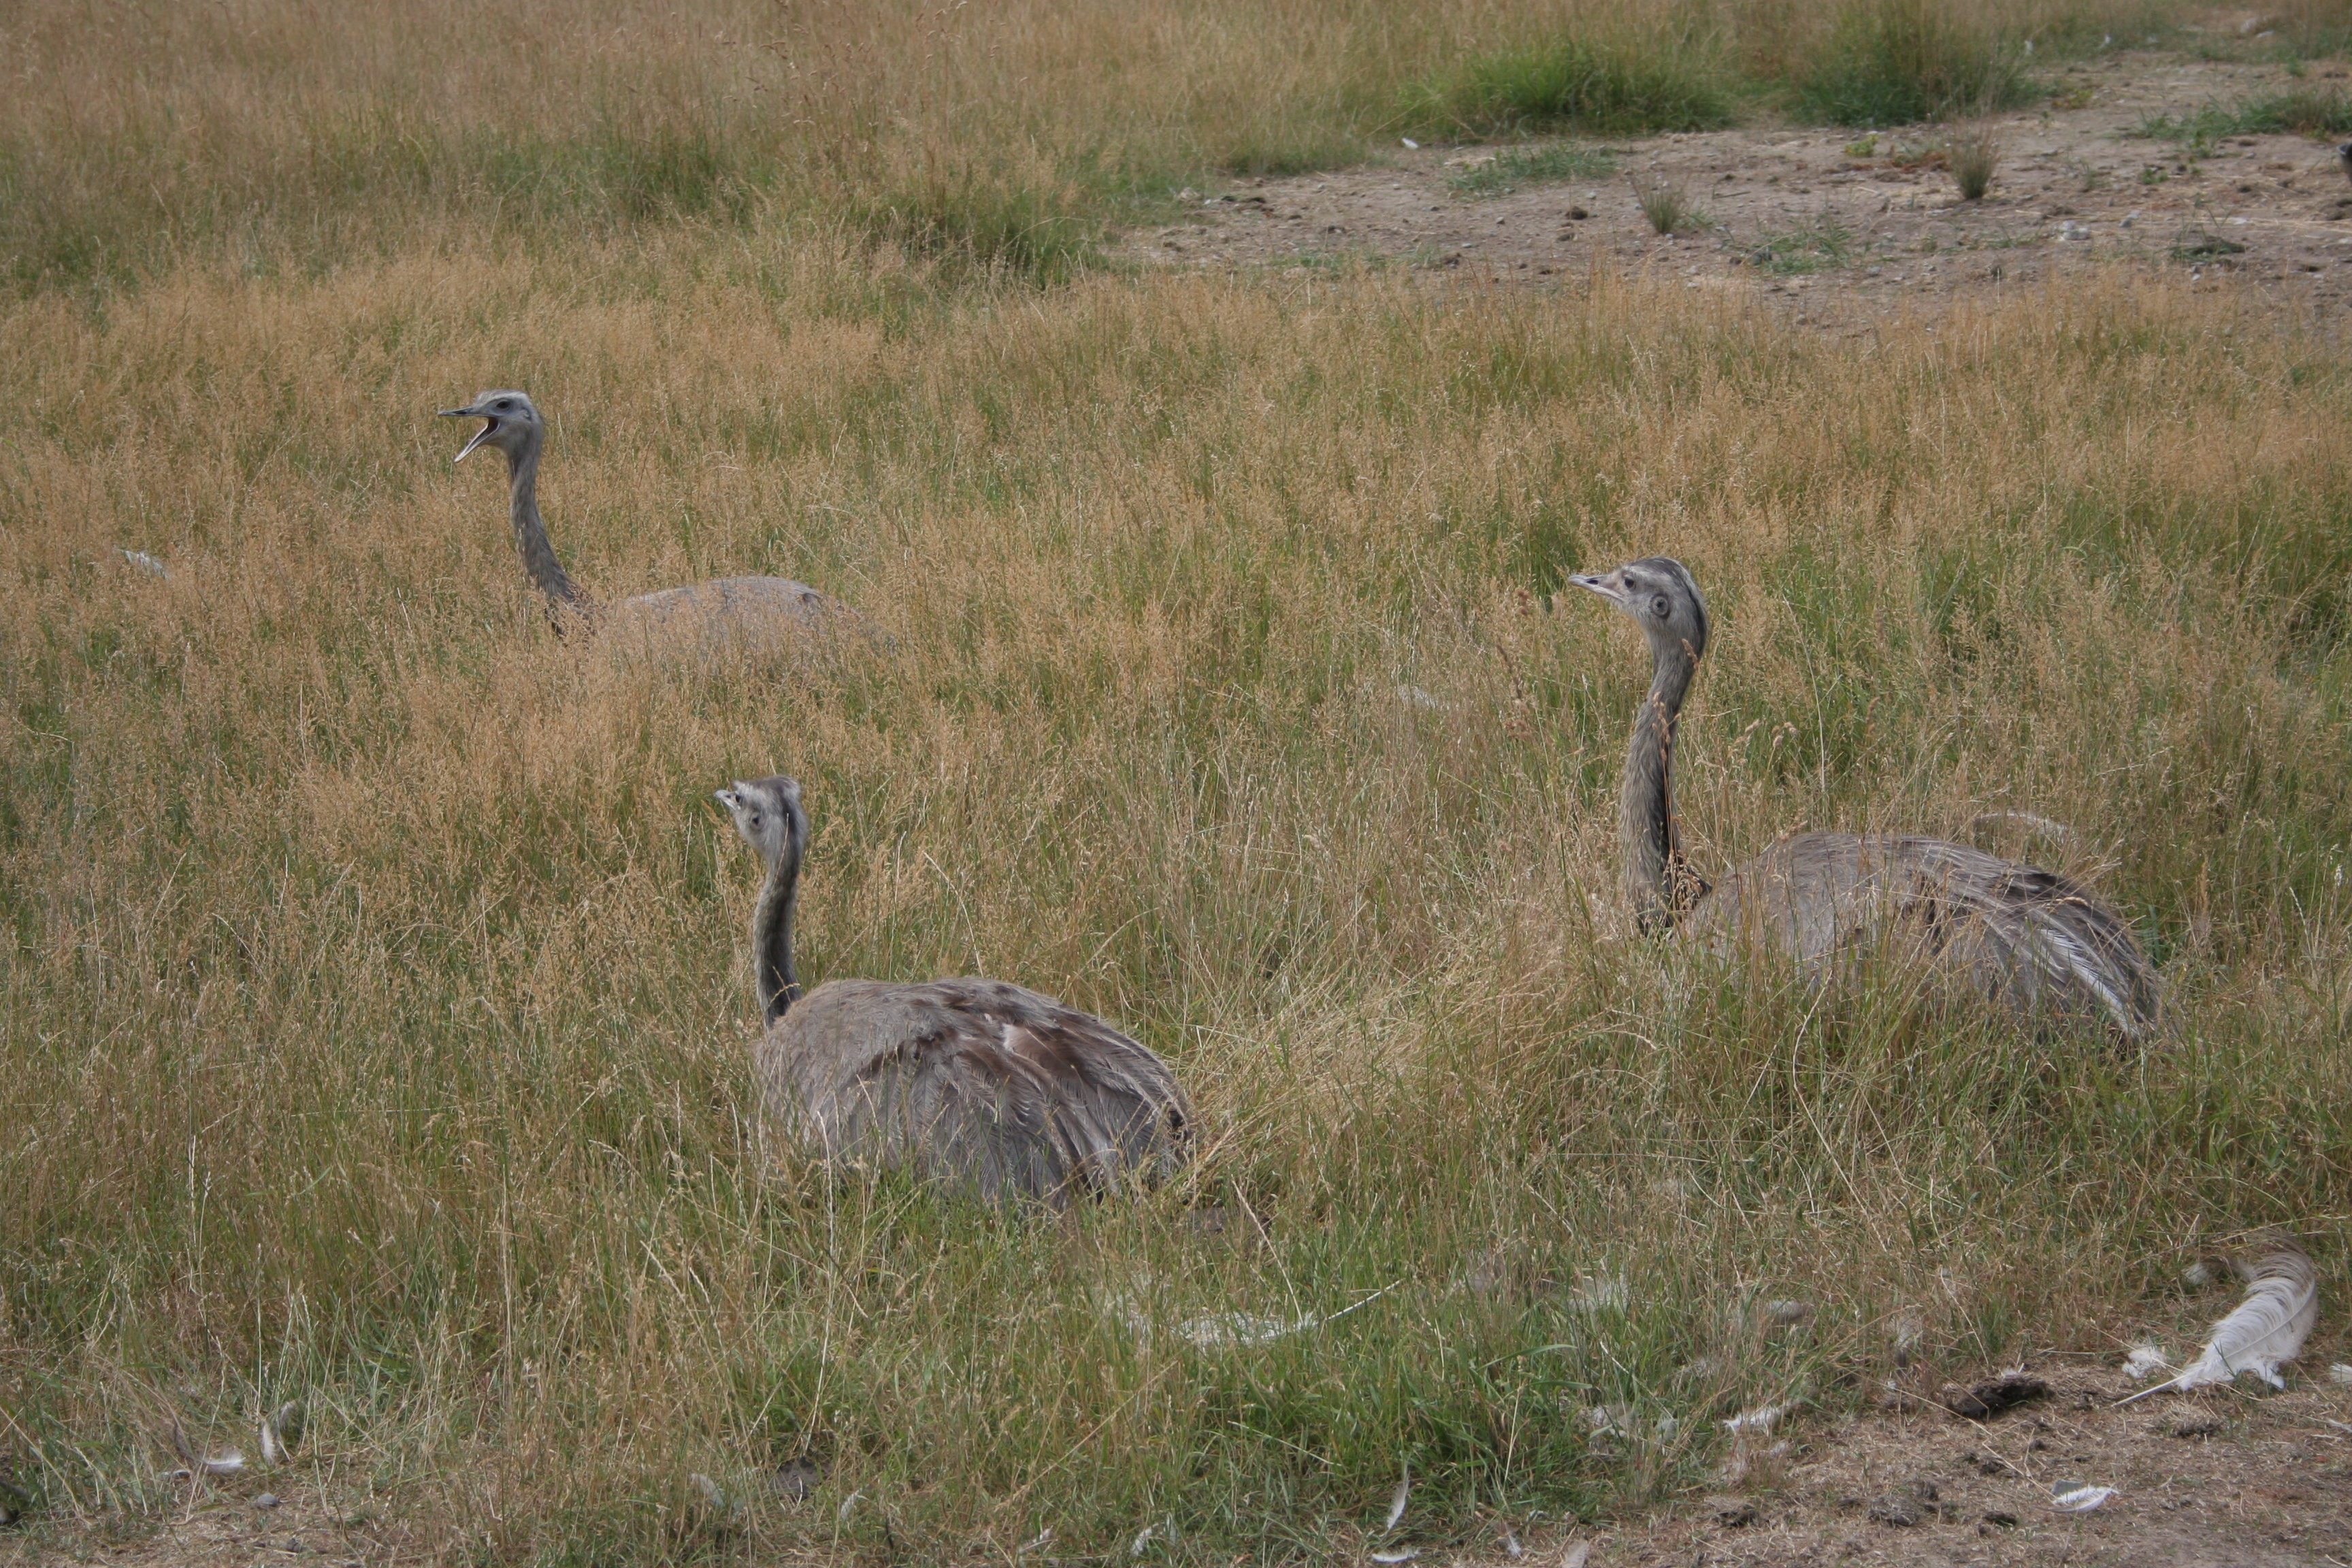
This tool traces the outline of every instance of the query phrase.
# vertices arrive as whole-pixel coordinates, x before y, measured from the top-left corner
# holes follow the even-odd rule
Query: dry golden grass
[[[780,1547],[1119,1542],[1158,1520],[1179,1552],[1345,1550],[1412,1457],[1424,1529],[1639,1500],[1708,1462],[1702,1416],[1733,1400],[1834,1390],[1913,1304],[1951,1357],[2125,1331],[2176,1246],[2210,1230],[2342,1214],[2344,766],[2345,379],[2306,333],[2163,290],[2058,292],[1839,345],[1606,276],[1564,297],[1432,290],[1409,277],[1117,279],[926,298],[861,244],[686,228],[551,256],[407,256],[304,283],[181,273],[96,312],[46,296],[8,311],[0,668],[6,681],[5,1300],[10,1447],[55,1519],[137,1517],[168,1497],[155,1433],[307,1392],[326,1476],[502,1561]],[[2061,857],[2133,915],[2178,987],[2181,1038],[2139,1061],[2085,1038],[2039,1040],[1886,982],[1815,997],[1783,974],[1714,972],[1629,934],[1612,873],[1612,793],[1641,655],[1601,605],[1549,600],[1560,571],[1662,550],[1692,563],[1721,626],[1687,731],[1684,810],[1711,865],[1800,825],[1956,829],[1982,809],[2026,808],[2074,826]],[[1178,1064],[1210,1121],[1198,1180],[1141,1209],[1029,1227],[897,1186],[755,1178],[744,1128],[750,867],[706,792],[772,767],[804,779],[818,823],[804,927],[811,974],[1003,973],[1121,1019]],[[554,420],[545,500],[574,572],[608,595],[732,570],[789,572],[857,604],[894,645],[709,664],[618,658],[547,634],[511,554],[496,475],[446,464],[459,437],[428,411],[497,384],[528,385]],[[1251,1352],[1193,1351],[1170,1327],[1193,1312],[1328,1310],[1396,1286],[1342,1326]],[[745,1479],[803,1451],[830,1468],[814,1503],[758,1504],[737,1533],[695,1513],[686,1471]],[[1498,1247],[1521,1279],[1628,1277],[1632,1306],[1596,1316],[1555,1290],[1459,1287]],[[1676,1413],[1682,1435],[1628,1454],[1590,1444],[1589,1403]],[[1766,1290],[1822,1304],[1809,1338],[1759,1340],[1734,1309]],[[1203,1241],[1191,1205],[1256,1215]],[[118,545],[169,561],[161,583],[121,566]]]
[[[1424,1539],[1639,1506],[1707,1473],[1714,1416],[1746,1400],[1861,1398],[1907,1308],[1949,1363],[2130,1332],[2193,1239],[2266,1222],[2331,1240],[2352,1197],[2345,1166],[2348,388],[2340,351],[2307,325],[2155,287],[2068,288],[1830,342],[1686,293],[1601,275],[1555,295],[1450,289],[1412,273],[1129,279],[1065,269],[1034,237],[1164,174],[1345,153],[1455,60],[1548,37],[1553,9],[1343,6],[686,9],[239,7],[16,14],[0,171],[20,288],[0,310],[0,1453],[41,1502],[27,1554],[183,1506],[160,1436],[173,1419],[233,1442],[254,1409],[300,1394],[314,1420],[299,1484],[388,1516],[415,1548],[494,1562],[1007,1554],[1048,1526],[1069,1552],[1318,1558],[1364,1545],[1407,1458]],[[1553,600],[1562,573],[1660,551],[1691,563],[1718,621],[1679,773],[1694,847],[1717,867],[1801,825],[1958,831],[1981,811],[2027,810],[2073,826],[2052,855],[2127,911],[2176,987],[2179,1037],[2140,1058],[2091,1037],[2034,1037],[1888,973],[1829,990],[1638,940],[1613,882],[1613,785],[1643,664],[1633,636],[1595,602]],[[745,1124],[751,868],[708,791],[776,768],[803,779],[817,825],[803,924],[806,975],[997,973],[1115,1017],[1172,1059],[1208,1121],[1198,1173],[1155,1201],[1035,1225],[908,1186],[755,1165]],[[797,575],[857,605],[887,645],[647,658],[552,637],[513,558],[499,482],[430,412],[497,384],[530,389],[553,425],[542,499],[579,579],[613,596],[730,572]],[[1786,74],[1831,19],[1756,5],[1669,18],[1742,71]],[[1340,1322],[1248,1350],[1197,1348],[1176,1331],[1197,1313],[1324,1314],[1385,1291]],[[804,1504],[768,1495],[761,1472],[808,1455],[825,1479]],[[1769,1333],[1748,1306],[1769,1294],[1818,1304],[1802,1333]],[[1679,1423],[1599,1441],[1600,1405]],[[690,1472],[749,1503],[714,1515]]]

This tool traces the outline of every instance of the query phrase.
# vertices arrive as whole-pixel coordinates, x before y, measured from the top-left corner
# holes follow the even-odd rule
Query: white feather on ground
[[[1766,1405],[1748,1410],[1719,1423],[1736,1436],[1750,1434],[1769,1435],[1787,1413],[1786,1405]]]
[[[2167,1389],[2187,1390],[2230,1383],[2248,1370],[2274,1388],[2285,1386],[2276,1368],[2297,1358],[2318,1312],[2316,1269],[2307,1254],[2291,1238],[2278,1237],[2250,1263],[2242,1261],[2235,1265],[2248,1284],[2242,1302],[2217,1323],[2200,1356],[2173,1379],[2117,1403],[2127,1403]]]
[[[1405,1513],[1411,1495],[1410,1471],[1408,1463],[1403,1467],[1399,1486],[1392,1499],[1391,1505],[1383,1526],[1383,1533],[1393,1531]]]
[[[2052,1509],[2071,1513],[2095,1510],[2117,1493],[2117,1489],[2079,1481],[2059,1480],[2053,1483]]]
[[[244,1468],[244,1459],[239,1452],[233,1449],[219,1457],[203,1457],[190,1442],[179,1422],[174,1419],[170,1429],[170,1437],[173,1447],[193,1473],[215,1476],[236,1474]]]
[[[2136,1384],[2158,1372],[2168,1370],[2170,1364],[2162,1348],[2152,1343],[2140,1343],[2131,1348],[2121,1369],[2126,1378]]]

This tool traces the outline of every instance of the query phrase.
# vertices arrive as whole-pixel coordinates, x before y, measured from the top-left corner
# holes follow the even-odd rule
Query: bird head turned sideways
[[[1685,647],[1694,660],[1704,655],[1708,643],[1709,625],[1705,601],[1687,570],[1677,561],[1662,556],[1633,561],[1602,575],[1572,574],[1568,580],[1614,603],[1635,620],[1654,646]]]
[[[484,391],[468,405],[438,411],[439,416],[480,418],[486,422],[452,460],[459,463],[483,444],[498,447],[512,458],[529,436],[541,427],[541,416],[528,395],[517,390]]]
[[[714,797],[730,810],[738,831],[771,866],[787,853],[796,863],[806,843],[808,823],[801,803],[799,783],[788,776],[775,775],[753,781],[735,781],[731,787],[715,791]]]

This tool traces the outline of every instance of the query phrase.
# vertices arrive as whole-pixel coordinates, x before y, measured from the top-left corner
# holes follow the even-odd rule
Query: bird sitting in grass
[[[837,603],[803,582],[771,576],[737,576],[649,593],[606,604],[596,602],[572,581],[551,548],[536,500],[536,481],[544,439],[544,422],[530,397],[520,391],[485,391],[469,405],[439,411],[442,417],[480,418],[484,424],[455,458],[458,463],[485,445],[503,452],[509,464],[510,520],[517,545],[531,584],[546,599],[551,618],[560,630],[575,621],[656,636],[679,629],[706,641],[758,640],[779,631],[812,628],[828,616],[847,614]]]
[[[1627,889],[1643,931],[1685,932],[1720,952],[1744,941],[1780,950],[1810,968],[1870,942],[1894,940],[1913,955],[1960,972],[1985,996],[2024,1014],[2101,1016],[2124,1038],[2144,1037],[2158,1026],[2158,977],[2119,917],[2071,879],[1963,846],[1925,837],[1810,832],[1785,837],[1711,887],[1699,878],[1683,852],[1669,792],[1676,717],[1710,638],[1706,607],[1690,574],[1678,561],[1655,556],[1570,581],[1619,605],[1643,631],[1654,655],[1654,679],[1635,717],[1622,784],[1620,825]]]
[[[997,980],[970,977],[910,984],[833,979],[803,998],[793,969],[793,913],[809,829],[796,781],[781,775],[736,784],[715,794],[767,867],[753,921],[756,994],[766,1026],[752,1064],[762,1133],[783,1133],[827,1162],[908,1167],[991,1198],[1018,1196],[1064,1207],[1074,1194],[1119,1193],[1167,1179],[1189,1159],[1194,1112],[1171,1070],[1153,1052],[1103,1021],[1034,992]]]

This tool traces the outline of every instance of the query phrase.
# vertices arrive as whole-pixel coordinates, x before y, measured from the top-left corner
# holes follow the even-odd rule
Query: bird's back
[[[1737,941],[1767,942],[1810,966],[1879,942],[1898,942],[1906,953],[1965,973],[1979,991],[2027,1014],[2102,1016],[2128,1038],[2143,1036],[2157,1026],[2160,990],[2155,973],[2120,919],[2071,879],[1950,842],[1910,836],[1804,833],[1783,839],[1724,879],[1682,921],[1680,930],[1722,952]]]
[[[719,579],[637,595],[614,603],[603,613],[611,628],[621,633],[665,639],[682,635],[707,643],[756,642],[819,627],[830,616],[846,614],[843,606],[816,589],[794,580],[764,576],[741,576]]]
[[[755,1061],[763,1119],[826,1159],[914,1166],[940,1178],[972,1184],[990,1198],[1011,1192],[1061,1204],[1074,1189],[1112,1190],[1166,1178],[1188,1153],[1192,1110],[1180,1086],[1157,1055],[1101,1020],[1019,986],[987,979],[962,978],[907,984],[863,981],[829,982],[793,1005],[761,1040]]]

